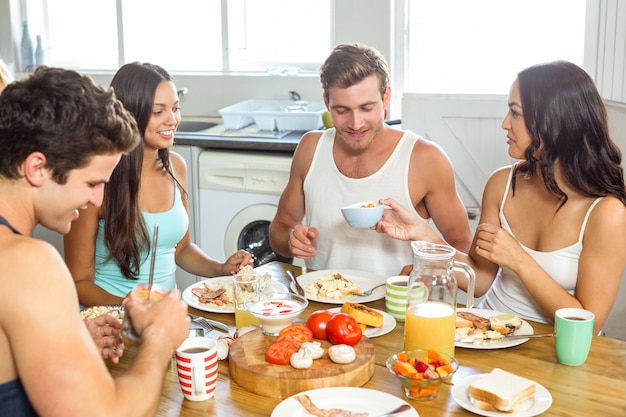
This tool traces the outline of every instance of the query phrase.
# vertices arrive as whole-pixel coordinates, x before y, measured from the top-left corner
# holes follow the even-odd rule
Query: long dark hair
[[[516,168],[522,174],[531,176],[535,173],[541,173],[546,187],[550,192],[561,199],[560,207],[567,202],[567,196],[557,185],[554,175],[554,167],[557,160],[562,168],[566,180],[575,188],[588,196],[597,197],[613,195],[626,205],[626,193],[623,171],[620,165],[622,157],[619,148],[610,138],[607,119],[607,112],[601,97],[592,79],[584,70],[572,63],[563,61],[557,61],[529,67],[518,74],[518,79],[525,124],[533,140],[525,152],[525,161]]]
[[[108,259],[115,259],[124,275],[130,279],[136,279],[140,271],[142,250],[146,255],[150,247],[148,230],[138,205],[138,194],[144,150],[142,145],[123,157],[113,172],[109,182],[105,187],[104,240],[109,252]],[[167,71],[158,65],[134,62],[124,65],[117,72],[112,80],[111,85],[117,97],[136,119],[143,144],[144,134],[152,113],[155,93],[159,84],[164,81],[174,81]],[[178,183],[171,169],[168,149],[158,149],[158,158],[164,170]]]

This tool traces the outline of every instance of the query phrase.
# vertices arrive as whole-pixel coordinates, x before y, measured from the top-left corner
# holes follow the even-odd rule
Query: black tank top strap
[[[21,235],[21,233],[10,224],[4,217],[0,216],[0,225],[4,225],[6,226],[16,234],[17,234]]]

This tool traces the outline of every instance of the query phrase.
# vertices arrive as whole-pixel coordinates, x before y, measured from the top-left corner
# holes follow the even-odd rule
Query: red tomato
[[[299,350],[298,349],[295,344],[288,340],[282,340],[280,341],[276,341],[271,344],[270,345],[267,350],[265,356],[266,361],[273,364],[282,365],[289,365],[291,355]]]
[[[292,324],[281,330],[276,341],[285,339],[293,342],[297,347],[299,349],[303,342],[311,342],[313,338],[313,334],[311,330],[306,325],[300,324]]]
[[[345,313],[339,313],[333,314],[333,316],[328,322],[326,328],[328,339],[332,344],[345,344],[353,346],[359,342],[362,336],[362,332],[360,326],[353,317]]]
[[[311,329],[315,339],[326,340],[328,339],[326,328],[328,322],[332,317],[335,314],[326,310],[320,310],[312,313],[308,318],[306,323],[307,327]]]

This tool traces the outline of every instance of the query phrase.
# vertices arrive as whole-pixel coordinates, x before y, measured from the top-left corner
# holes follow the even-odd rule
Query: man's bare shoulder
[[[316,131],[310,131],[305,133],[300,140],[297,146],[293,156],[292,171],[305,175],[309,167],[319,141],[323,133],[323,131],[314,130]]]
[[[422,156],[427,157],[430,155],[445,155],[445,152],[442,147],[433,141],[430,140],[418,135],[418,137],[413,149],[414,153],[418,153],[424,155]]]
[[[419,137],[414,146],[411,155],[411,167],[418,167],[417,173],[428,173],[428,177],[434,174],[441,175],[451,175],[453,171],[452,163],[445,151],[439,145],[432,141]]]
[[[312,130],[314,131],[309,131],[304,134],[301,138],[299,142],[297,147],[296,152],[303,153],[313,153],[318,144],[319,140],[324,132],[319,130]]]
[[[17,235],[4,235],[0,244],[0,277],[1,281],[0,286],[4,287],[8,286],[13,288],[24,285],[38,285],[56,276],[69,277],[69,272],[60,254],[52,245],[47,242],[29,237]]]

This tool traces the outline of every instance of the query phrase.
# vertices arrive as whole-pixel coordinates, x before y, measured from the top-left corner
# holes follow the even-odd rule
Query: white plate
[[[310,300],[323,303],[336,304],[342,304],[347,301],[351,301],[360,303],[369,302],[381,299],[385,297],[386,290],[384,286],[378,288],[369,296],[362,297],[360,296],[351,296],[339,298],[333,298],[314,296],[306,293],[306,288],[324,275],[333,274],[341,274],[354,283],[364,291],[368,290],[375,286],[386,282],[386,277],[371,272],[354,270],[318,270],[301,275],[295,278],[305,291],[305,297]],[[291,289],[295,291],[295,287],[293,283],[290,284]]]
[[[231,283],[232,277],[229,276],[210,278],[191,285],[184,290],[182,294],[182,298],[189,305],[195,308],[203,311],[219,313],[235,313],[234,305],[219,306],[207,303],[200,303],[195,295],[192,294],[192,289],[198,287],[203,287],[205,282],[216,283],[223,282],[231,288]],[[279,282],[271,280],[270,285],[263,293],[289,292],[286,286]]]
[[[306,394],[318,408],[325,409],[338,408],[355,412],[365,412],[372,416],[376,416],[390,411],[399,406],[407,403],[400,398],[387,393],[370,389],[349,387],[333,387],[327,388],[314,389],[296,394],[284,400],[276,406],[272,412],[270,417],[309,417],[311,416],[294,397],[298,395]],[[397,416],[399,417],[420,417],[415,409],[412,406],[411,409]]]
[[[458,347],[474,349],[498,349],[516,346],[524,343],[530,339],[526,338],[522,338],[520,339],[507,340],[505,339],[500,342],[491,341],[493,342],[483,344],[470,342],[455,342],[455,346]],[[485,318],[488,318],[495,315],[506,314],[504,313],[485,309],[471,308],[457,308],[457,312],[469,312]],[[531,335],[535,333],[531,325],[524,320],[522,320],[522,326],[513,333],[513,335]]]
[[[396,321],[391,315],[386,312],[377,309],[373,309],[380,313],[383,317],[383,323],[381,327],[374,327],[368,326],[363,334],[367,337],[370,338],[381,336],[390,332],[396,327]],[[341,308],[332,308],[327,310],[334,313],[341,311]]]
[[[537,382],[535,396],[525,401],[521,406],[519,411],[515,413],[511,413],[483,410],[475,406],[468,396],[469,386],[472,382],[488,375],[488,373],[469,376],[454,384],[452,390],[452,395],[455,400],[460,406],[469,411],[483,416],[490,417],[515,416],[516,417],[531,417],[542,413],[549,409],[552,403],[552,399],[551,395],[547,389]]]

